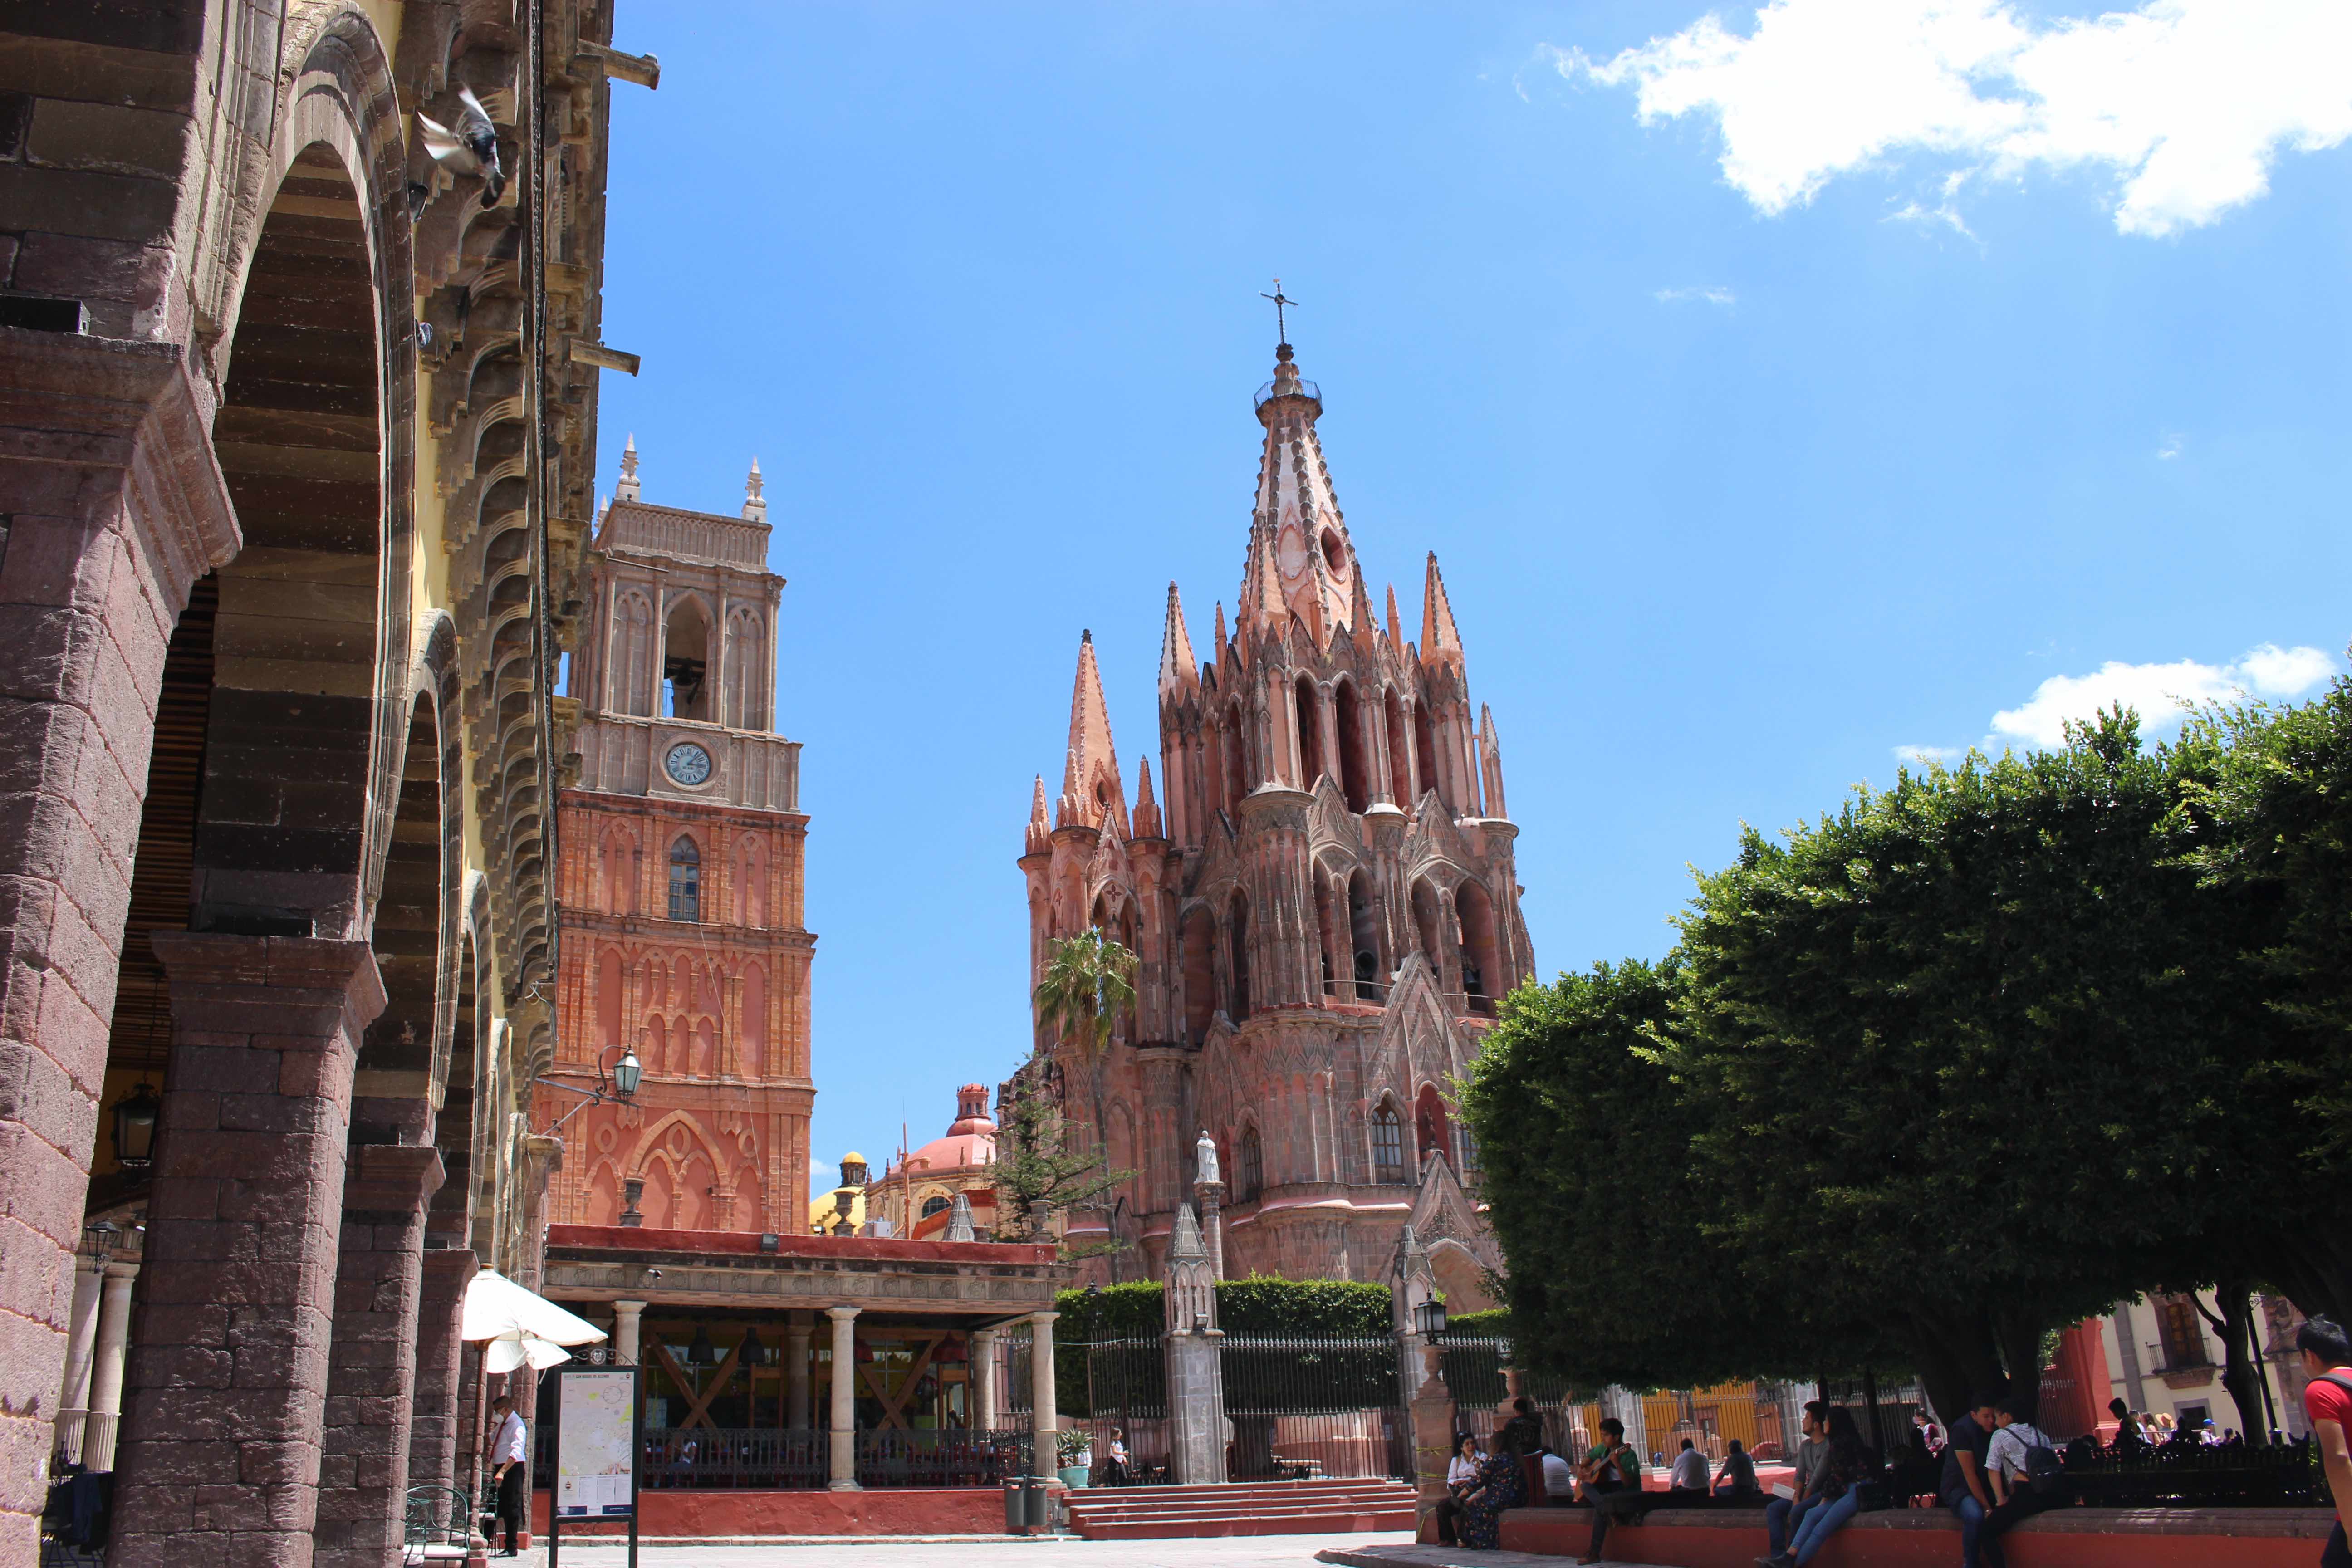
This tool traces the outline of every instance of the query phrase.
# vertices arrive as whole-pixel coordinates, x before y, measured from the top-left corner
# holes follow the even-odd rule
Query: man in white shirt
[[[2030,1421],[2031,1406],[2022,1396],[2011,1396],[2000,1404],[1994,1416],[1996,1428],[1987,1453],[1986,1467],[1997,1505],[1988,1512],[1979,1533],[1979,1549],[1988,1562],[2004,1562],[1997,1543],[1999,1536],[2016,1522],[2066,1500],[2059,1491],[2043,1492],[2032,1485],[2029,1454],[2037,1447],[2055,1454],[2055,1445]]]
[[[1573,1468],[1565,1458],[1547,1447],[1539,1451],[1541,1470],[1547,1503],[1552,1506],[1569,1506],[1575,1499],[1575,1477]]]
[[[1710,1477],[1708,1461],[1706,1455],[1696,1450],[1692,1439],[1685,1437],[1681,1440],[1681,1448],[1671,1467],[1669,1480],[1671,1492],[1693,1493],[1703,1497],[1707,1494]]]
[[[493,1481],[498,1489],[498,1510],[506,1532],[506,1547],[499,1556],[517,1557],[529,1477],[526,1427],[509,1397],[502,1395],[492,1402],[491,1413],[497,1426],[489,1449]]]

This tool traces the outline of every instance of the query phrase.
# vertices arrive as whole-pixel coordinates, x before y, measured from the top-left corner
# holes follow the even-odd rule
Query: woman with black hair
[[[1800,1568],[1812,1559],[1829,1537],[1848,1523],[1861,1505],[1860,1487],[1877,1479],[1883,1468],[1878,1456],[1864,1443],[1850,1411],[1839,1405],[1828,1410],[1827,1430],[1829,1452],[1816,1489],[1823,1500],[1806,1516],[1787,1551],[1779,1555],[1756,1559],[1765,1568]]]
[[[1440,1544],[1458,1544],[1456,1521],[1462,1510],[1464,1496],[1475,1485],[1482,1462],[1475,1435],[1465,1432],[1457,1434],[1454,1453],[1448,1464],[1446,1495],[1436,1503],[1433,1521]]]

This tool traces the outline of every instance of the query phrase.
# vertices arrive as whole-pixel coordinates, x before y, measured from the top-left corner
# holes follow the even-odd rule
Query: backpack
[[[2035,1493],[2047,1494],[2055,1491],[2064,1481],[2065,1474],[2062,1458],[2044,1436],[2041,1441],[2027,1445],[2023,1457],[2023,1468],[2026,1483]],[[2042,1436],[2036,1426],[2037,1437]]]

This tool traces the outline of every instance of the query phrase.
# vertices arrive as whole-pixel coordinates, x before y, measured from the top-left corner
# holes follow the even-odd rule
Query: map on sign
[[[635,1453],[634,1412],[636,1375],[634,1370],[566,1372],[559,1377],[559,1438],[554,1504],[559,1518],[627,1516],[631,1512]]]

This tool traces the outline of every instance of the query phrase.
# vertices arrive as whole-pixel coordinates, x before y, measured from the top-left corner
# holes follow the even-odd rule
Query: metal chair
[[[421,1484],[407,1489],[404,1508],[404,1565],[465,1561],[473,1533],[471,1496],[464,1488]]]

